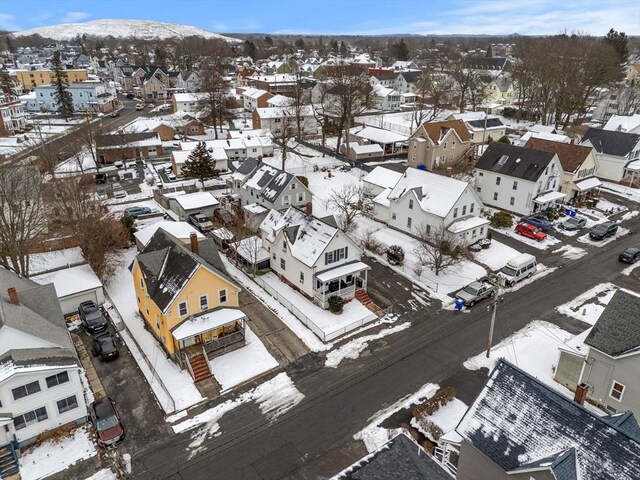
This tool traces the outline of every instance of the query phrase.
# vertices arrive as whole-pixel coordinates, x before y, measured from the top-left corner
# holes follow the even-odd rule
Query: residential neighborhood
[[[62,15],[42,0],[34,0],[32,16],[11,6],[0,8],[0,419],[0,479],[332,479],[477,480],[512,479],[640,479],[640,29],[624,18],[638,18],[640,7],[622,1],[590,6],[603,22],[589,24],[569,6],[536,1],[525,23],[518,3],[426,6],[409,0],[412,21],[353,2],[265,2],[250,5],[193,3],[180,14],[148,3],[89,5]]]

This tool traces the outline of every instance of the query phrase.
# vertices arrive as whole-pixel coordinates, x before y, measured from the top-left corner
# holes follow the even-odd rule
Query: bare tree
[[[312,100],[311,107],[315,119],[320,128],[321,138],[322,156],[325,157],[326,143],[326,138],[330,131],[332,126],[330,118],[325,111],[326,99],[328,87],[326,83],[318,83],[316,87],[316,96],[315,100]]]
[[[365,201],[368,197],[369,193],[365,187],[354,183],[351,183],[335,189],[333,189],[326,203],[326,208],[338,212],[338,224],[341,229],[347,233],[355,231],[355,222],[356,218],[362,215]]]
[[[0,263],[10,269],[25,277],[29,276],[30,270],[29,256],[31,247],[41,234],[46,232],[48,224],[47,206],[43,200],[43,186],[42,179],[37,167],[30,165],[11,165],[5,164],[0,166]]]
[[[297,140],[301,137],[295,133],[299,127],[303,132],[309,130],[309,123],[313,120],[308,117],[305,112],[301,112],[296,106],[292,105],[287,107],[281,107],[278,111],[279,115],[272,124],[270,131],[273,143],[281,148],[281,168],[284,172],[288,154],[293,153],[303,157],[312,157],[312,155],[306,154],[301,147],[301,145]],[[305,106],[305,110],[311,107]]]
[[[448,83],[446,74],[439,73],[432,70],[428,70],[428,66],[423,71],[419,76],[416,85],[416,92],[418,96],[416,107],[412,113],[412,126],[418,127],[424,123],[434,120],[438,115],[451,100],[451,87]]]
[[[229,86],[222,75],[220,66],[210,61],[201,65],[199,72],[201,83],[200,89],[204,97],[200,102],[201,111],[203,112],[208,122],[214,129],[215,139],[218,139],[218,125],[221,133],[223,123],[233,120],[232,101],[229,96]]]
[[[420,265],[422,265],[433,270],[436,276],[446,269],[453,266],[460,264],[465,258],[466,247],[463,246],[456,236],[443,227],[433,229],[426,225],[422,225],[417,232],[417,239],[414,251]]]

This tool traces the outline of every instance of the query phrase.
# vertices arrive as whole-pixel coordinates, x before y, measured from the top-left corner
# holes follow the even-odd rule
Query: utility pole
[[[489,335],[486,354],[486,357],[489,358],[492,346],[494,329],[497,311],[497,305],[504,300],[500,297],[500,292],[498,288],[494,299],[492,303],[486,308],[491,309],[491,319]]]

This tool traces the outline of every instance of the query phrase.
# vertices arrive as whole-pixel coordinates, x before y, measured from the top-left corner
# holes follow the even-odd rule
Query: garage
[[[92,301],[99,305],[104,304],[104,293],[102,284],[89,265],[82,265],[63,269],[31,277],[32,280],[40,284],[44,284],[53,283],[58,297],[63,314],[65,315],[77,312],[79,304],[85,301]]]

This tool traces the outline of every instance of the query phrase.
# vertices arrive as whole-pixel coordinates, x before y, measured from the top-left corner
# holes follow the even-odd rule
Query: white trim
[[[618,402],[622,402],[622,399],[624,395],[625,389],[626,391],[626,386],[620,382],[614,379],[611,386],[610,391],[608,396],[614,400]],[[623,387],[620,393],[620,398],[615,398],[612,394],[614,391],[614,386],[617,384]]]
[[[189,313],[188,302],[186,299],[185,301],[181,302],[178,303],[178,314],[180,317],[184,317],[188,316]],[[185,314],[181,314],[181,305],[184,304],[185,306],[186,311]]]

